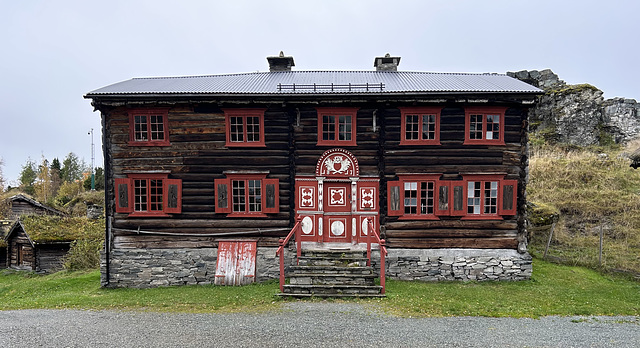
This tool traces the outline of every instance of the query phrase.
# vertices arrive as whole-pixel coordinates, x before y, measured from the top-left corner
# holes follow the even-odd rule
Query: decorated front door
[[[326,182],[324,185],[324,197],[326,197],[326,205],[324,212],[323,225],[326,226],[326,232],[323,236],[323,241],[328,242],[347,242],[351,241],[351,190],[350,183],[338,182]]]
[[[336,148],[324,152],[317,162],[315,173],[297,175],[295,179],[296,213],[301,219],[301,241],[308,242],[362,243],[367,241],[370,232],[367,222],[370,218],[375,228],[379,227],[379,176],[360,176],[360,169],[356,157],[348,150]]]

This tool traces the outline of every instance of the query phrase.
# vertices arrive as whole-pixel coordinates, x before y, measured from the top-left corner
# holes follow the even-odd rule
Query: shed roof
[[[56,215],[65,215],[65,213],[46,205],[39,202],[33,199],[22,194],[16,194],[18,195],[11,196],[8,200],[12,202],[15,201],[23,201],[28,203],[32,205],[48,211]]]
[[[38,244],[69,242],[82,238],[101,238],[104,231],[104,220],[92,220],[82,217],[64,217],[44,215],[27,215],[21,217],[16,223],[12,225],[10,230],[5,237],[5,240],[10,238],[16,228],[21,227],[33,243]]]
[[[86,94],[85,99],[106,96],[174,95],[261,95],[266,96],[289,95],[337,94],[429,94],[458,93],[511,93],[540,94],[542,90],[504,74],[487,73],[483,74],[458,73],[409,72],[401,71],[280,71],[198,76],[135,78],[97,89]]]

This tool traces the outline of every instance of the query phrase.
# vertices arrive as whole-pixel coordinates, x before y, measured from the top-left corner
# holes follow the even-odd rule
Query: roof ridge
[[[262,71],[239,73],[206,74],[198,75],[165,76],[135,77],[130,80],[151,80],[174,79],[204,78],[215,77],[228,77],[235,76],[258,75],[281,74],[312,73],[355,73],[360,74],[364,73],[373,74],[408,74],[443,75],[473,75],[480,76],[484,75],[501,76],[509,76],[505,73],[496,73],[452,72],[438,72],[416,71],[387,71],[365,70],[298,70],[294,71],[278,71],[276,72]]]

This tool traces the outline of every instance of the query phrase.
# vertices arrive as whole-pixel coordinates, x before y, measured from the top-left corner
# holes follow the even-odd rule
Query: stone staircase
[[[289,283],[284,285],[284,291],[279,296],[294,297],[384,297],[381,293],[382,287],[375,284],[376,275],[373,267],[367,265],[366,252],[346,250],[303,250],[297,266],[292,266],[291,271],[288,275]]]

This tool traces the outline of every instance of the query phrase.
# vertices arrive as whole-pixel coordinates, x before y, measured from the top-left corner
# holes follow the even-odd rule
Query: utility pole
[[[95,192],[95,146],[93,138],[93,128],[90,129],[92,130],[88,133],[91,135],[91,190]]]

